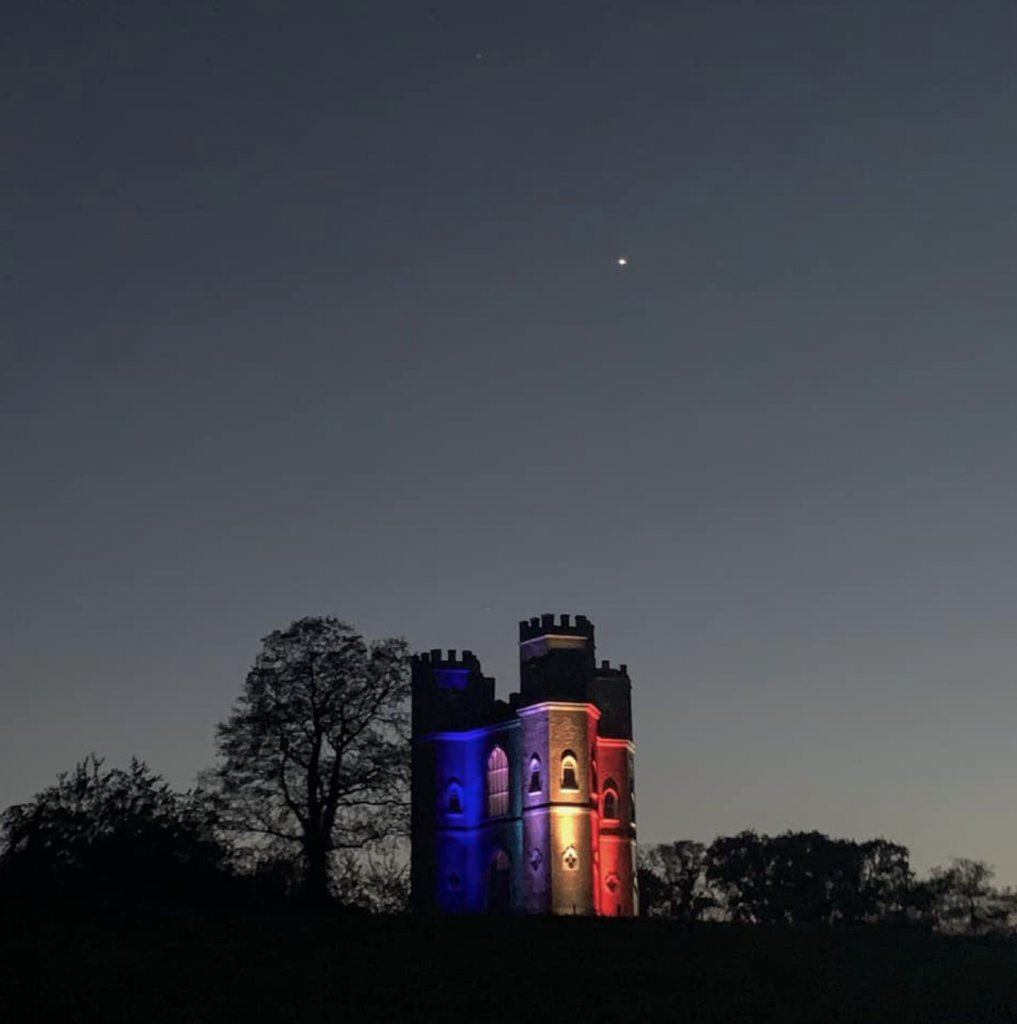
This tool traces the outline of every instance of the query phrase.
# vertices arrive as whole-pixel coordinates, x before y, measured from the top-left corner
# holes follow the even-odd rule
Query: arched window
[[[463,808],[462,789],[458,780],[451,780],[448,786],[446,797],[446,813],[449,815],[455,815],[460,816],[464,813]]]
[[[541,763],[539,756],[535,754],[530,758],[530,773],[529,792],[533,794],[542,792]]]
[[[488,876],[488,899],[487,908],[489,913],[496,914],[505,914],[511,911],[512,899],[511,864],[510,859],[504,851],[498,850],[492,858]]]
[[[564,790],[579,790],[577,760],[574,754],[570,751],[565,751],[562,756],[561,788]]]
[[[606,820],[618,820],[618,798],[617,787],[613,780],[609,778],[605,781],[605,785],[602,803],[602,817]]]
[[[509,768],[507,756],[501,747],[496,746],[491,750],[487,763],[487,814],[491,817],[507,814],[509,809]]]

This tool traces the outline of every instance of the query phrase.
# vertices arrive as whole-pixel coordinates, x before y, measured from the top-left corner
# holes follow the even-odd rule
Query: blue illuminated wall
[[[522,907],[520,782],[522,769],[518,749],[520,722],[506,703],[495,699],[493,679],[484,676],[472,652],[433,651],[417,656],[413,662],[413,702],[412,883],[414,907],[452,913],[480,913],[518,910]],[[486,813],[487,760],[495,746],[502,748],[508,762],[507,798],[504,812],[491,817]]]
[[[447,913],[490,913],[502,897],[508,901],[507,911],[520,909],[522,897],[522,832],[519,799],[520,759],[518,749],[519,721],[512,721],[498,725],[459,733],[446,732],[432,735],[426,742],[433,744],[437,800],[436,815],[436,863],[434,900],[438,908]],[[507,755],[509,775],[507,814],[488,819],[485,805],[488,756],[496,745]],[[507,877],[492,878],[492,872],[507,872]]]

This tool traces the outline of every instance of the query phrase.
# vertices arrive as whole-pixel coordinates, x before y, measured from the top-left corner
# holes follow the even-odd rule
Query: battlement
[[[627,664],[620,664],[613,668],[609,660],[601,660],[595,674],[597,678],[628,678]]]
[[[551,613],[546,613],[540,616],[535,616],[527,620],[521,620],[519,624],[519,639],[521,643],[549,635],[585,638],[592,642],[594,634],[594,624],[584,615],[576,615],[573,622],[572,616],[568,614],[555,615]]]
[[[414,736],[440,730],[468,729],[498,721],[503,714],[495,698],[495,679],[483,674],[480,661],[472,651],[465,649],[460,653],[455,649],[433,649],[413,655],[411,662],[412,691],[412,730]]]
[[[413,655],[411,660],[413,665],[428,666],[433,669],[439,668],[460,669],[480,669],[480,660],[471,650],[465,649],[459,655],[456,649],[449,649],[443,653],[442,649],[434,649]]]

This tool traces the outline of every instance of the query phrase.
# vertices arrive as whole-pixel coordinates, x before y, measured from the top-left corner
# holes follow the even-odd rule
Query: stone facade
[[[433,651],[413,658],[412,888],[414,908],[449,913],[541,913],[630,916],[637,913],[635,854],[634,746],[632,741],[630,683],[626,668],[594,661],[594,626],[584,616],[543,616],[520,623],[520,690],[506,702],[495,699],[493,679],[484,676],[473,652]]]

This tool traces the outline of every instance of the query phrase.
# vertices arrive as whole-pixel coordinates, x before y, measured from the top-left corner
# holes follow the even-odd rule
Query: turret
[[[585,615],[577,615],[573,624],[571,615],[563,614],[557,619],[552,613],[520,622],[520,706],[548,700],[585,701],[587,697],[587,686],[593,673],[595,651],[594,626]]]
[[[411,664],[412,699],[412,735],[416,737],[430,732],[473,728],[504,717],[508,712],[507,706],[495,700],[495,680],[483,674],[479,660],[471,650],[462,650],[461,657],[455,649],[447,650],[435,649],[413,656]]]
[[[631,704],[631,685],[626,664],[621,664],[616,668],[612,667],[609,661],[602,660],[588,686],[588,699],[597,706],[601,712],[599,727],[601,737],[632,740],[633,736]]]

